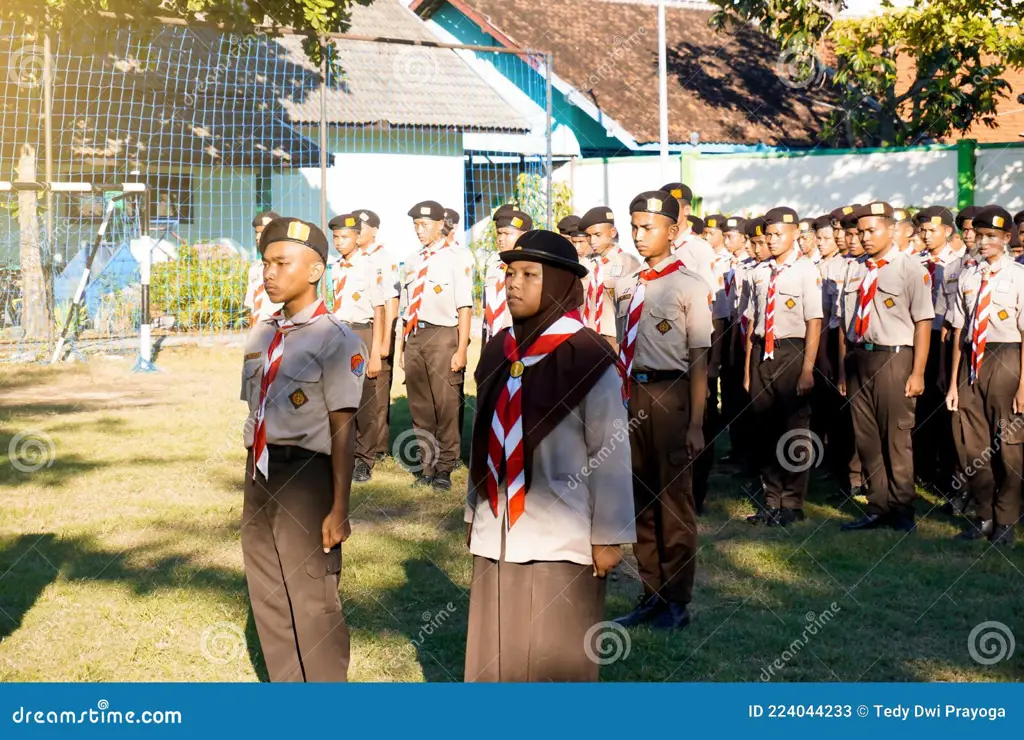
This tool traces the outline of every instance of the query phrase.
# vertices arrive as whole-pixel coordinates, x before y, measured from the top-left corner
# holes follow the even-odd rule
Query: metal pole
[[[668,115],[667,92],[667,60],[666,37],[666,13],[664,0],[659,0],[658,7],[659,89],[660,143],[660,161],[663,176],[668,176],[669,161],[668,156]]]
[[[553,57],[552,53],[547,53],[545,61],[546,65],[545,85],[546,89],[546,174],[547,222],[547,229],[553,229],[554,215],[552,172],[552,89],[551,80],[553,72]]]
[[[48,33],[43,36],[44,57],[43,62],[43,98],[44,120],[45,172],[45,181],[49,183],[53,182],[53,147],[52,92],[53,72],[51,56],[51,39]],[[53,194],[48,190],[46,194],[47,208],[46,218],[47,236],[51,244],[51,248],[55,247],[54,231]]]
[[[326,190],[327,186],[327,110],[327,56],[330,45],[322,35],[320,41],[321,58],[320,121],[319,137],[321,186],[320,205],[321,228],[326,235],[328,231],[327,198]]]

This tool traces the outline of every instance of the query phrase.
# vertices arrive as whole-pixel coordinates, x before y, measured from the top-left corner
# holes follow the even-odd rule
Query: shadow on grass
[[[400,435],[412,428],[412,421],[407,396],[401,396],[391,399],[389,433],[389,446],[388,453],[394,457],[400,457],[403,464],[412,465],[416,462],[406,457],[407,453],[403,449],[401,455],[397,454],[396,443],[401,447]],[[477,397],[470,395],[464,397],[462,401],[460,420],[461,437],[460,444],[460,460],[468,466],[472,435],[472,427]]]

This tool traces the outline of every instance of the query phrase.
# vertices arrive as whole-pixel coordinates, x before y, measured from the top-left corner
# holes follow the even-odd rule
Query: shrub
[[[179,250],[178,259],[153,265],[151,280],[151,312],[154,318],[167,315],[176,317],[176,325],[181,331],[242,329],[247,326],[249,313],[244,305],[248,264],[244,258],[235,256],[219,256],[203,257],[195,247],[184,247]]]

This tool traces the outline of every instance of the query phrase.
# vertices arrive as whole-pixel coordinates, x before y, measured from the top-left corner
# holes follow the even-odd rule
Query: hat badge
[[[783,223],[787,223],[788,224],[793,222],[793,218],[792,214],[786,213],[787,214],[783,214],[782,221]]]
[[[677,188],[670,190],[670,194],[675,198],[682,198],[683,193],[681,189]]]
[[[265,226],[269,224],[272,220],[271,218],[267,216],[262,216],[261,221],[262,225]]]
[[[420,210],[420,214],[423,215],[430,215],[431,213],[431,208],[428,206],[421,206]]]
[[[310,234],[310,230],[308,225],[300,221],[294,221],[289,224],[287,231],[288,238],[303,241],[307,241]]]
[[[523,225],[523,221],[520,217],[516,216],[511,219],[511,225],[518,229]]]
[[[345,226],[347,227],[351,227],[355,225],[355,218],[351,217],[346,217],[345,222]]]
[[[1004,224],[1004,220],[1002,216],[997,215],[992,217],[992,223],[995,228],[1003,228]]]
[[[605,216],[608,219],[613,219],[614,217],[612,212],[610,211],[606,211]]]
[[[847,206],[842,209],[843,214],[847,215],[851,214],[854,210],[852,206]]]
[[[367,213],[366,212],[362,212],[359,214],[359,218],[364,221],[368,221],[369,218]]]
[[[763,231],[761,226],[757,225],[755,228],[755,232],[757,236],[763,235]]]
[[[661,212],[663,205],[663,200],[656,198],[649,198],[647,201],[647,210],[651,212]]]
[[[717,220],[713,218],[708,220],[706,224],[708,228],[717,228]]]
[[[930,218],[930,222],[937,225],[942,223],[942,219],[941,216],[933,216]]]

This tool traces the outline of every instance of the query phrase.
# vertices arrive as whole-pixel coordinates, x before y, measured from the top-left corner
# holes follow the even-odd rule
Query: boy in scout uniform
[[[422,467],[415,483],[444,491],[451,489],[451,473],[459,458],[460,445],[459,412],[459,386],[464,382],[472,312],[472,256],[466,248],[445,246],[442,230],[444,225],[444,208],[433,200],[416,204],[409,212],[422,250],[409,261],[400,299],[401,332],[396,333],[396,354],[405,372],[410,412],[420,447],[418,465]]]
[[[857,215],[861,206],[851,207],[844,208],[844,215],[841,221],[841,225],[844,231],[846,247],[845,255],[848,259],[855,260],[861,258],[865,253],[858,224],[858,219]],[[849,208],[853,209],[846,213]]]
[[[380,224],[379,216],[368,209],[356,209],[353,213],[359,218],[361,225],[357,245],[360,251],[369,259],[375,282],[384,297],[384,321],[382,325],[373,324],[375,336],[379,334],[381,367],[375,383],[375,394],[371,401],[375,410],[378,439],[374,449],[374,459],[379,462],[386,456],[388,448],[391,385],[393,376],[394,338],[397,319],[400,288],[398,261],[376,238]]]
[[[532,217],[507,204],[498,208],[493,217],[496,233],[497,250],[488,256],[485,271],[484,293],[485,301],[483,325],[484,329],[483,344],[513,323],[507,307],[505,285],[505,266],[499,257],[502,251],[511,250],[520,236],[527,231],[532,229]]]
[[[844,531],[866,530],[886,526],[909,532],[915,529],[913,503],[915,495],[911,437],[916,399],[922,394],[934,313],[929,274],[917,260],[901,253],[893,247],[894,211],[888,203],[876,202],[865,205],[858,212],[858,221],[866,256],[850,262],[841,302],[841,324],[847,344],[840,344],[840,390],[850,401],[856,445],[868,490],[867,512],[857,520],[841,525]]]
[[[809,466],[800,464],[815,452],[809,436],[810,396],[814,386],[814,372],[823,316],[820,274],[814,264],[801,254],[796,244],[799,218],[794,209],[778,206],[764,215],[767,242],[772,256],[769,269],[755,272],[752,282],[752,299],[746,308],[751,331],[747,341],[750,363],[745,371],[744,386],[751,395],[755,423],[765,436],[757,445],[765,504],[761,510],[748,518],[751,523],[784,526],[804,519],[803,505],[807,487]]]
[[[580,228],[586,233],[591,251],[591,273],[585,286],[586,296],[584,315],[586,324],[607,340],[614,350],[618,350],[617,337],[621,330],[617,323],[616,312],[611,294],[618,279],[636,270],[639,263],[633,256],[626,253],[617,244],[618,233],[614,225],[614,215],[610,208],[599,206],[589,210],[581,217]]]
[[[332,313],[352,330],[369,350],[365,372],[362,398],[355,418],[356,428],[354,482],[365,482],[371,479],[380,432],[379,427],[380,420],[377,383],[382,365],[383,328],[385,323],[385,296],[382,285],[377,284],[374,263],[358,246],[362,225],[359,216],[353,213],[338,215],[329,222],[334,244],[340,258],[330,264],[330,284],[332,288]]]
[[[255,216],[252,221],[257,249],[257,259],[250,265],[247,275],[247,288],[244,300],[244,306],[250,310],[249,325],[250,329],[260,321],[276,313],[281,307],[266,298],[263,279],[263,263],[258,254],[258,246],[261,233],[268,224],[281,217],[273,211],[265,211]]]
[[[350,536],[349,499],[353,465],[354,415],[360,401],[368,351],[358,337],[317,298],[316,286],[324,274],[329,242],[317,226],[291,217],[268,223],[259,240],[268,298],[282,305],[282,310],[257,326],[248,334],[241,395],[249,410],[244,432],[247,456],[241,536],[245,573],[261,649],[272,681],[346,681],[349,658],[349,637],[338,592],[341,566],[341,543]]]
[[[660,190],[671,194],[680,207],[679,232],[673,244],[673,252],[688,270],[701,276],[714,292],[716,284],[716,278],[714,270],[715,255],[712,246],[694,230],[691,222],[692,190],[683,183],[676,182],[663,185]]]
[[[636,610],[614,621],[624,626],[648,625],[663,629],[681,629],[688,624],[697,557],[697,528],[691,476],[694,457],[704,448],[702,425],[707,394],[707,349],[711,347],[713,298],[707,284],[673,257],[671,249],[678,227],[678,202],[665,191],[645,191],[630,203],[633,239],[645,265],[617,281],[614,296],[625,327],[621,339],[620,361],[624,374],[624,392],[627,396],[637,536],[634,550],[644,590]]]
[[[960,417],[966,458],[976,462],[965,469],[968,489],[977,506],[978,518],[965,529],[959,538],[972,540],[987,537],[995,544],[1013,546],[1014,526],[1020,517],[1022,477],[1024,470],[1024,386],[1021,369],[1024,358],[1021,351],[1024,328],[1024,267],[1014,262],[1008,252],[1011,224],[1010,213],[995,205],[972,214],[980,262],[977,268],[965,272],[960,281],[950,320],[954,329],[954,361],[947,401],[948,410]],[[992,466],[992,457],[998,457],[1000,466]]]
[[[802,218],[798,224],[799,228],[797,239],[798,248],[803,256],[811,260],[815,264],[819,264],[821,257],[817,244],[817,236],[814,218]]]
[[[745,272],[756,263],[749,256],[746,249],[747,240],[744,231],[746,220],[740,217],[728,217],[721,224],[724,245],[730,254],[730,267],[725,279],[725,291],[728,298],[730,311],[721,371],[722,423],[729,429],[730,453],[721,460],[725,462],[734,463],[741,461],[745,446],[743,441],[740,417],[749,400],[742,385],[743,379],[744,339],[740,338],[738,309]]]

